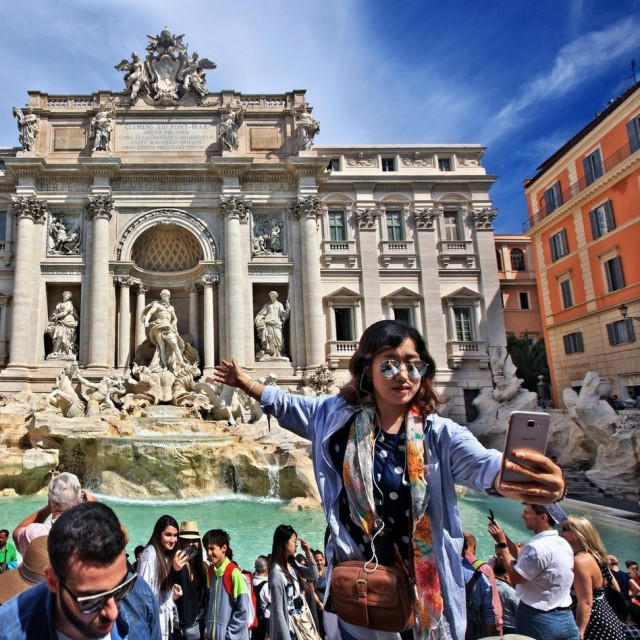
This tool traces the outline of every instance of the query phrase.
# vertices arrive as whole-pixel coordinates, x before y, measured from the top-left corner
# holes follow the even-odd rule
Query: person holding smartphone
[[[445,637],[464,639],[466,622],[465,586],[460,559],[464,534],[457,505],[456,484],[522,501],[545,503],[561,498],[565,487],[560,468],[543,454],[518,451],[515,459],[506,462],[507,470],[519,470],[524,477],[518,482],[499,482],[502,453],[485,449],[467,429],[437,414],[440,399],[435,387],[436,366],[419,331],[401,321],[383,320],[367,327],[349,364],[350,380],[336,396],[304,397],[252,380],[233,358],[216,366],[215,381],[239,388],[261,403],[265,413],[275,416],[281,426],[311,441],[314,469],[331,536],[326,547],[328,585],[334,565],[347,560],[376,560],[381,564],[404,563],[416,584],[414,603],[417,637]],[[342,637],[364,640],[397,640],[398,634],[350,624],[340,619],[338,624]],[[325,628],[329,612],[325,606]]]
[[[178,540],[179,548],[173,559],[172,568],[173,582],[182,588],[182,597],[176,600],[179,623],[179,631],[174,630],[174,638],[183,638],[187,640],[201,640],[204,632],[204,617],[206,609],[208,591],[207,584],[207,573],[203,557],[200,537],[197,521],[183,521],[180,525]]]

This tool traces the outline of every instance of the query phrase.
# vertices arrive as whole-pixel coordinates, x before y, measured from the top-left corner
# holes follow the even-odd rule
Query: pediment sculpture
[[[148,36],[147,55],[143,61],[136,53],[132,53],[131,60],[124,59],[114,68],[125,73],[124,79],[127,92],[130,92],[130,105],[135,104],[140,97],[150,104],[174,105],[185,101],[192,96],[198,104],[202,104],[203,98],[207,95],[205,70],[214,69],[218,65],[206,58],[200,58],[198,52],[188,54],[188,46],[183,41],[184,35],[175,35],[165,28],[158,36]]]

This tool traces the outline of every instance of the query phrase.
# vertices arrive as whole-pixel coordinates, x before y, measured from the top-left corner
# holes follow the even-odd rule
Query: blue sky
[[[317,144],[434,143],[480,143],[489,147],[483,161],[488,172],[500,176],[490,193],[499,212],[495,232],[520,233],[526,212],[521,182],[534,174],[538,165],[630,85],[630,60],[635,57],[640,67],[640,0],[509,0],[444,1],[312,0],[180,0],[24,0],[3,5],[0,50],[0,146],[17,146],[17,129],[10,108],[25,104],[28,90],[37,89],[51,93],[87,94],[99,89],[122,90],[122,75],[112,67],[133,51],[143,53],[147,34],[156,35],[165,25],[175,33],[183,33],[190,49],[217,62],[218,68],[208,73],[207,85],[211,90],[232,89],[245,93],[278,92],[304,88],[322,128]]]

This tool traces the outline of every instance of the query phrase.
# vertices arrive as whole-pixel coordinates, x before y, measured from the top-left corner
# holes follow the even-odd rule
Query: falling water
[[[279,457],[275,452],[274,457],[275,463],[267,466],[269,482],[269,488],[267,496],[267,499],[279,499],[280,480],[279,475],[280,468]]]

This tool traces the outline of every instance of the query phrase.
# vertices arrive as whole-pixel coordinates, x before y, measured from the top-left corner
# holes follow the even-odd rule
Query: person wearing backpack
[[[204,536],[203,543],[209,561],[212,566],[210,573],[211,586],[207,611],[205,617],[205,640],[249,640],[249,626],[253,619],[254,615],[252,611],[251,598],[246,580],[240,569],[232,565],[228,555],[230,539],[226,531],[219,529],[209,530]]]
[[[465,581],[467,612],[467,626],[465,640],[476,640],[496,634],[495,615],[492,603],[492,591],[490,582],[485,575],[480,572],[479,568],[474,568],[464,556],[461,559],[463,576]]]
[[[252,587],[256,602],[256,612],[257,624],[251,631],[251,640],[265,640],[266,635],[268,630],[270,614],[270,595],[268,583],[268,559],[262,555],[255,560],[255,570]]]

